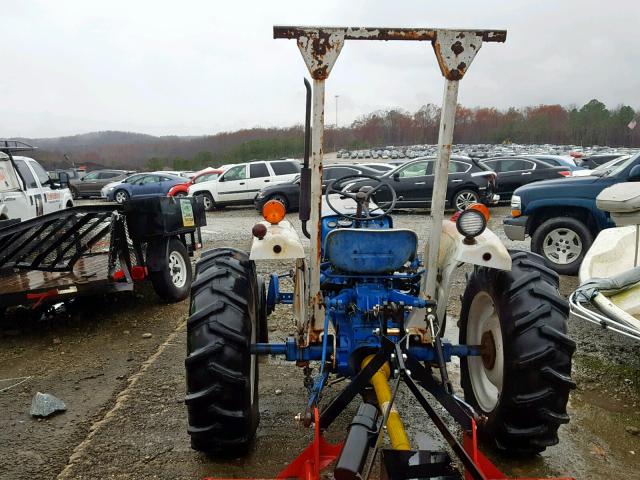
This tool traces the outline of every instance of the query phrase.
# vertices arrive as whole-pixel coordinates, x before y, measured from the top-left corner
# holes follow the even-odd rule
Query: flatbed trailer
[[[192,198],[148,198],[131,201],[124,205],[99,204],[75,207],[45,215],[24,222],[12,221],[0,222],[0,311],[15,305],[25,305],[34,308],[42,307],[78,296],[134,290],[136,282],[149,279],[160,297],[168,301],[180,301],[188,295],[191,282],[191,263],[189,259],[201,245],[200,227],[207,223],[202,205]]]

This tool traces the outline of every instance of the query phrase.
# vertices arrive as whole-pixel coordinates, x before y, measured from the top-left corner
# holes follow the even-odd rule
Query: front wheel
[[[207,192],[202,192],[204,193],[199,193],[198,192],[197,197],[202,198],[202,200],[205,211],[209,211],[213,210],[214,202],[213,198],[211,194]]]
[[[567,327],[568,303],[559,295],[557,274],[545,266],[542,258],[529,252],[511,251],[512,268],[510,272],[478,266],[469,278],[463,297],[460,324],[460,344],[481,345],[482,356],[462,357],[461,362],[461,381],[466,401],[488,420],[479,426],[479,433],[502,450],[520,454],[541,452],[547,447],[558,443],[557,431],[560,425],[569,421],[566,409],[570,390],[576,386],[571,379],[571,359],[576,344],[566,335]]]
[[[261,297],[265,293],[259,288],[254,264],[245,253],[229,248],[220,248],[204,253],[196,268],[196,278],[192,286],[190,314],[187,326],[187,347],[188,355],[185,362],[187,386],[188,432],[191,437],[192,448],[209,453],[229,455],[245,452],[254,438],[259,421],[258,392],[258,364],[256,355],[251,353],[250,346],[263,336],[260,331]]]
[[[190,258],[183,242],[175,238],[169,240],[166,250],[162,249],[156,250],[166,252],[166,267],[158,271],[151,271],[149,275],[155,291],[162,299],[171,302],[177,302],[182,300],[188,296],[191,285],[192,274]]]
[[[453,207],[458,211],[462,211],[467,209],[470,206],[475,203],[479,203],[479,197],[478,193],[472,190],[466,189],[458,192],[453,196],[452,203]]]
[[[545,221],[536,229],[532,236],[531,247],[534,252],[544,257],[547,265],[558,273],[566,275],[577,275],[580,266],[585,255],[593,241],[593,235],[582,221],[570,217],[557,217]]]
[[[129,200],[130,196],[126,190],[118,190],[114,195],[114,199],[118,204],[122,204]]]

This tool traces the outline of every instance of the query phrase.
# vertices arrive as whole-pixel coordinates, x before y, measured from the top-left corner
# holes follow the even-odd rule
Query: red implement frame
[[[320,429],[319,412],[317,406],[314,409],[314,439],[305,449],[302,453],[277,475],[277,479],[296,478],[303,480],[311,480],[320,479],[320,471],[332,463],[339,455],[342,449],[342,443],[336,445],[332,445],[323,438],[320,433]]]

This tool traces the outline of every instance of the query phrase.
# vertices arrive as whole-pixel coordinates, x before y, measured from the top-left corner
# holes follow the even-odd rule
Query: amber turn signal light
[[[262,212],[263,218],[268,222],[273,225],[277,224],[284,219],[286,212],[285,206],[281,202],[277,200],[268,200],[263,207]]]

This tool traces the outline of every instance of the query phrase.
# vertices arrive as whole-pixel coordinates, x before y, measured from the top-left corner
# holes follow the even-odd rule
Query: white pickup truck
[[[73,203],[72,195],[67,187],[68,181],[63,178],[58,182],[54,182],[38,162],[28,157],[7,155],[0,144],[0,220],[19,219],[23,221],[45,214],[71,207]]]

